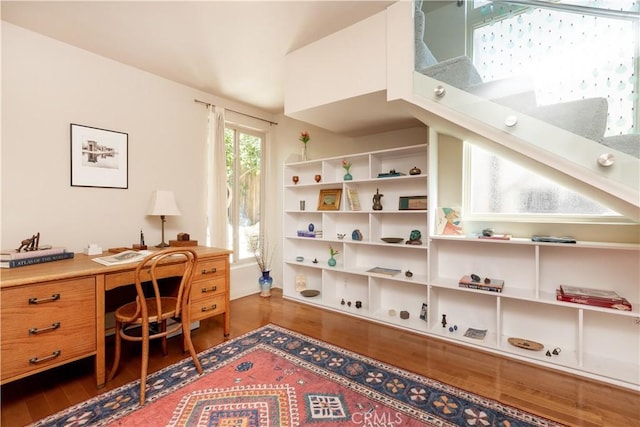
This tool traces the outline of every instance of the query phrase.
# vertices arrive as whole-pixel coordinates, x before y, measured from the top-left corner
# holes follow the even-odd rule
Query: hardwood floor
[[[635,392],[537,367],[437,340],[285,300],[279,291],[275,289],[272,298],[261,298],[255,295],[235,300],[231,302],[231,338],[236,337],[265,324],[273,323],[402,368],[572,426],[640,426],[640,393]],[[25,425],[138,378],[139,372],[138,345],[125,345],[119,374],[101,390],[96,390],[92,357],[54,370],[1,386],[1,425],[7,427]],[[223,342],[221,320],[211,319],[202,323],[200,328],[192,333],[197,352]],[[152,372],[188,356],[181,353],[181,340],[173,337],[170,341],[169,356],[163,357],[158,345],[151,349],[148,371]],[[109,370],[113,356],[112,346],[108,346],[107,365]]]

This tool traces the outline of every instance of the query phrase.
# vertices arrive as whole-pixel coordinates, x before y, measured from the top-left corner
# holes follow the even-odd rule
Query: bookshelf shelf
[[[283,294],[286,298],[402,329],[629,388],[640,390],[640,245],[579,241],[575,244],[535,242],[527,238],[504,240],[480,239],[476,236],[444,236],[432,234],[437,203],[430,202],[425,210],[399,210],[399,197],[426,195],[435,186],[426,173],[429,165],[428,145],[422,145],[356,154],[343,157],[352,162],[353,181],[343,181],[342,157],[284,165],[284,183]],[[554,292],[560,284],[612,290],[629,300],[634,310],[625,311],[557,301]],[[505,281],[503,292],[483,291],[458,287],[459,278],[472,273]],[[316,211],[319,189],[342,188],[340,211]],[[300,274],[306,275],[307,287],[322,291],[318,297],[304,298],[295,288],[295,277]],[[543,343],[543,351],[521,350],[508,343],[511,336]],[[323,231],[322,238],[297,237],[296,232],[310,224]],[[361,210],[351,211],[347,192],[348,188],[357,191]],[[335,268],[328,266],[328,244],[340,251]],[[422,245],[406,245],[410,232],[415,229],[421,232]],[[484,339],[464,337],[467,328],[487,330]],[[401,270],[395,275],[377,274],[369,271],[373,266]],[[372,198],[377,191],[382,195],[382,211],[372,210]],[[407,175],[381,178],[376,177],[393,169]],[[404,238],[400,243],[383,243],[382,237]],[[354,229],[361,231],[362,241],[351,240]],[[408,175],[414,165],[424,171],[419,175]],[[423,303],[427,305],[426,319],[420,318]],[[306,200],[306,211],[299,210],[299,200]],[[297,185],[290,184],[293,174],[301,178]],[[560,354],[547,356],[554,348],[561,348]],[[313,182],[316,174],[323,176],[320,183]],[[408,311],[408,318],[400,318],[400,311]],[[295,261],[296,256],[304,256],[304,262]],[[444,314],[447,320],[446,328],[441,323]],[[448,331],[454,324],[458,330]],[[412,277],[404,275],[409,269]]]

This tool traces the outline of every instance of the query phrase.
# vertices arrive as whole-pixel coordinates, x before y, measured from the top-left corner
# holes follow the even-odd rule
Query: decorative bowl
[[[401,243],[404,239],[405,238],[393,237],[383,237],[385,238],[381,238],[381,240],[387,243]]]
[[[300,292],[302,296],[307,297],[312,297],[316,296],[320,294],[320,292],[319,290],[311,289],[305,289]]]

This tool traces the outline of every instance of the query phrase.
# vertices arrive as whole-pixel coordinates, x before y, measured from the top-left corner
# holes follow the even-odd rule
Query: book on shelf
[[[464,275],[459,281],[459,287],[473,289],[495,292],[501,293],[503,289],[504,285],[504,280],[487,278],[487,279],[480,281],[475,281],[468,275]]]
[[[109,266],[122,264],[139,262],[152,252],[148,250],[135,251],[131,250],[127,250],[114,255],[92,258],[92,261],[99,263],[106,266]]]
[[[73,258],[74,256],[74,252],[65,252],[67,251],[48,255],[43,255],[27,258],[16,259],[5,261],[0,261],[0,268],[12,268],[26,266],[43,263]]]
[[[62,247],[49,247],[51,246],[36,250],[30,251],[25,251],[19,252],[15,250],[8,250],[0,252],[0,261],[7,261],[19,259],[32,258],[41,256],[52,255],[61,253],[66,252],[66,248]]]
[[[625,299],[614,291],[591,288],[570,286],[564,285],[560,285],[559,289],[562,295],[568,297],[578,297],[595,299],[599,299],[611,301],[620,301]]]
[[[486,329],[480,330],[482,329],[468,328],[464,334],[464,337],[480,340],[484,339],[487,333]]]
[[[570,236],[559,236],[539,235],[533,235],[531,238],[532,241],[537,242],[560,243],[564,243],[575,244],[576,240]]]
[[[567,295],[562,293],[561,289],[556,289],[556,300],[558,301],[567,302],[586,305],[620,310],[625,311],[632,311],[632,306],[625,298],[617,299],[594,298],[586,296]]]
[[[366,271],[368,272],[387,275],[392,276],[397,274],[401,272],[401,270],[388,268],[380,267],[375,267],[368,270]]]
[[[512,236],[511,234],[494,234],[490,236],[480,235],[478,237],[479,239],[492,240],[511,240]]]
[[[315,237],[322,238],[323,236],[323,232],[321,231],[313,231],[301,230],[297,230],[297,233],[296,231],[298,237],[304,237],[317,238]]]
[[[346,191],[347,195],[347,199],[349,204],[349,207],[351,211],[359,211],[361,210],[361,206],[357,189],[351,187],[347,187]]]

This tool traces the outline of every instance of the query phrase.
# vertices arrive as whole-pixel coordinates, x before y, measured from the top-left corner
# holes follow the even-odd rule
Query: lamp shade
[[[147,214],[152,215],[159,216],[163,215],[167,216],[174,215],[182,215],[176,203],[174,193],[171,191],[157,190],[152,193],[152,195]]]

